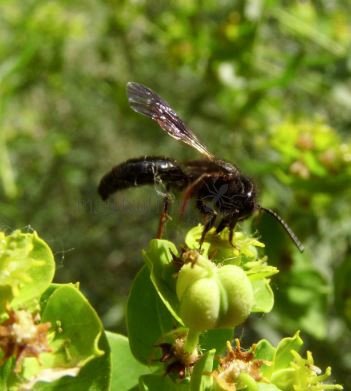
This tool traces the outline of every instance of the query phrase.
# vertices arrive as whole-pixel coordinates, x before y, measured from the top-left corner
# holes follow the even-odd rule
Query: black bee
[[[159,183],[163,183],[166,188],[163,207],[158,230],[157,237],[161,237],[164,225],[167,219],[170,200],[168,192],[174,190],[183,192],[183,200],[181,210],[183,214],[189,199],[194,198],[196,202],[196,207],[205,217],[205,224],[200,242],[200,246],[204,241],[206,234],[216,224],[217,214],[221,217],[216,229],[217,234],[221,232],[225,227],[229,227],[229,240],[231,244],[236,223],[249,217],[256,209],[266,212],[275,218],[282,226],[300,251],[304,249],[302,244],[284,220],[273,210],[260,206],[257,202],[255,185],[247,176],[243,175],[237,167],[231,163],[215,158],[184,123],[166,102],[152,90],[143,85],[130,81],[127,85],[127,93],[130,106],[133,110],[156,121],[162,129],[172,137],[189,145],[204,155],[205,159],[190,161],[180,164],[172,159],[164,157],[150,156],[128,160],[114,167],[102,178],[98,188],[99,195],[104,200],[117,191],[136,186]]]

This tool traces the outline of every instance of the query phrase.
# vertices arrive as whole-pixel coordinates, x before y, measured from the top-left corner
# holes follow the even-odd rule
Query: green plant
[[[0,286],[1,296],[0,319],[0,345],[1,349],[0,384],[1,390],[45,390],[58,389],[63,386],[78,390],[95,389],[108,390],[110,379],[110,349],[101,322],[94,310],[80,291],[78,284],[52,284],[55,267],[54,257],[48,245],[35,233],[23,233],[15,230],[10,236],[0,232]]]
[[[3,390],[29,389],[34,390],[57,390],[62,388],[76,390],[216,390],[313,390],[341,390],[342,386],[323,383],[332,374],[329,367],[324,374],[315,365],[310,351],[305,359],[299,354],[303,342],[298,332],[292,338],[283,338],[275,348],[264,338],[244,352],[238,339],[234,348],[229,341],[233,340],[233,327],[243,323],[252,312],[268,312],[273,308],[274,298],[270,285],[270,277],[278,272],[277,268],[267,265],[267,257],[259,255],[262,243],[239,232],[234,233],[235,246],[229,244],[227,229],[219,236],[212,232],[208,234],[200,253],[198,249],[202,228],[201,224],[190,231],[181,250],[177,250],[174,244],[166,240],[152,240],[143,253],[145,264],[136,277],[129,296],[127,310],[128,338],[105,331],[96,313],[79,290],[78,284],[52,284],[55,267],[53,255],[47,244],[34,233],[14,232],[10,235],[0,234],[0,347],[1,351],[0,384]]]
[[[125,94],[125,82],[133,80],[149,85],[169,101],[215,156],[235,163],[257,183],[261,204],[278,210],[303,241],[307,251],[302,256],[294,251],[281,230],[266,216],[252,220],[252,230],[260,233],[270,264],[278,266],[280,271],[273,281],[278,294],[270,314],[246,325],[245,332],[253,341],[274,334],[279,339],[300,329],[306,346],[312,350],[323,368],[332,362],[333,376],[351,385],[350,241],[351,223],[350,125],[351,97],[350,91],[351,1],[305,1],[293,2],[244,0],[162,2],[158,1],[74,1],[6,0],[1,2],[0,73],[1,77],[0,128],[0,205],[1,229],[11,231],[17,227],[34,226],[50,245],[57,261],[56,281],[80,281],[106,326],[125,334],[123,310],[128,289],[139,266],[139,254],[156,228],[154,219],[161,201],[150,188],[116,196],[113,203],[106,205],[98,201],[96,187],[101,175],[113,165],[135,156],[169,156],[180,161],[196,158],[190,150],[160,135],[154,124],[135,115],[129,110]],[[183,237],[186,224],[178,224],[175,212],[168,226],[167,238]],[[127,221],[131,224],[116,227],[116,221]],[[103,284],[96,280],[97,275],[102,275]]]
[[[298,332],[292,338],[283,338],[275,348],[264,338],[244,352],[238,339],[234,348],[229,341],[234,340],[233,327],[243,323],[252,312],[268,312],[273,308],[274,298],[270,285],[270,277],[278,272],[277,268],[268,265],[266,257],[260,255],[261,242],[236,231],[234,247],[228,243],[228,232],[224,231],[220,236],[210,232],[200,254],[198,250],[202,227],[198,225],[187,234],[184,246],[179,252],[174,244],[165,240],[152,240],[143,254],[145,265],[136,276],[128,299],[127,318],[129,338],[105,331],[93,308],[74,284],[52,284],[55,267],[53,255],[47,244],[34,233],[16,231],[9,235],[0,234],[0,347],[1,351],[0,384],[2,390],[58,390],[62,388],[76,390],[242,390],[341,390],[341,385],[323,384],[332,371],[328,367],[324,374],[315,366],[311,352],[304,359],[299,353],[303,343]]]
[[[313,390],[342,389],[341,385],[323,384],[332,371],[328,367],[324,375],[314,364],[311,352],[304,359],[299,353],[303,343],[298,332],[292,338],[283,338],[275,348],[266,340],[261,340],[247,351],[242,350],[237,339],[235,349],[230,343],[234,337],[234,326],[241,325],[252,312],[270,312],[274,303],[274,297],[270,284],[270,277],[278,272],[277,268],[268,265],[266,257],[259,253],[264,245],[257,240],[240,232],[235,232],[234,247],[228,241],[228,230],[218,236],[211,230],[199,253],[198,249],[202,228],[200,224],[187,234],[184,246],[179,252],[172,242],[164,240],[152,240],[144,253],[145,265],[136,277],[129,296],[127,308],[127,322],[131,351],[138,360],[154,369],[152,374],[143,375],[139,380],[139,390],[241,390]]]

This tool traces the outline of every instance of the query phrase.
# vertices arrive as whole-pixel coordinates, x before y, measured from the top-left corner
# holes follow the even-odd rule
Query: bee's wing
[[[191,146],[210,159],[215,158],[212,154],[208,152],[207,148],[202,144],[200,142],[195,135],[184,123],[165,101],[152,90],[141,84],[133,82],[127,82],[127,93],[130,106],[133,110],[146,116],[156,121],[162,129],[166,131],[170,136]]]

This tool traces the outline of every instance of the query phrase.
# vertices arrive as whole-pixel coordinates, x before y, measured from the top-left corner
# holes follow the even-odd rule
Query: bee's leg
[[[218,234],[223,231],[224,228],[227,227],[229,228],[229,242],[233,247],[234,245],[233,243],[234,229],[237,222],[237,218],[235,216],[231,215],[228,215],[224,217],[223,218],[220,222],[217,227],[216,232]]]
[[[235,226],[237,222],[237,221],[238,220],[234,219],[230,222],[229,227],[229,243],[234,247],[233,239]]]
[[[216,229],[216,233],[218,234],[222,232],[224,228],[228,226],[229,228],[229,221],[227,217],[223,217],[225,218],[222,218]]]
[[[168,213],[170,208],[171,198],[169,192],[169,186],[167,186],[167,191],[163,199],[163,205],[159,220],[159,223],[156,238],[158,239],[162,238],[164,231],[165,225],[167,221],[169,218],[169,213]]]
[[[217,215],[217,212],[206,205],[205,204],[202,200],[198,199],[197,198],[196,205],[200,212],[206,216],[207,220],[205,224],[204,229],[201,236],[200,242],[200,246],[199,248],[201,249],[203,243],[206,235],[209,230],[214,226]]]

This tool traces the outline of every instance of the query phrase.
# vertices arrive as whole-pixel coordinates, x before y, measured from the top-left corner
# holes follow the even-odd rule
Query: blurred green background
[[[16,228],[37,230],[55,251],[58,282],[78,281],[109,329],[125,332],[123,316],[125,300],[133,277],[142,264],[141,251],[156,232],[161,199],[153,187],[123,192],[106,204],[99,200],[96,191],[99,180],[112,166],[129,158],[150,154],[167,156],[182,160],[200,158],[196,152],[162,133],[155,123],[130,111],[125,94],[125,82],[133,80],[150,86],[169,102],[214,154],[235,163],[258,183],[261,203],[278,211],[304,242],[306,250],[301,256],[278,224],[268,216],[253,217],[241,227],[260,236],[265,243],[270,262],[282,270],[273,282],[277,303],[271,314],[254,318],[240,331],[244,346],[264,336],[273,342],[300,329],[319,366],[332,365],[334,377],[346,386],[351,384],[351,141],[349,131],[351,123],[351,5],[349,1],[201,1],[102,1],[92,0],[78,1],[2,0],[0,7],[0,225],[7,233]],[[175,204],[172,222],[167,227],[166,237],[181,243],[183,234],[200,219],[192,210],[184,220],[179,220]]]

